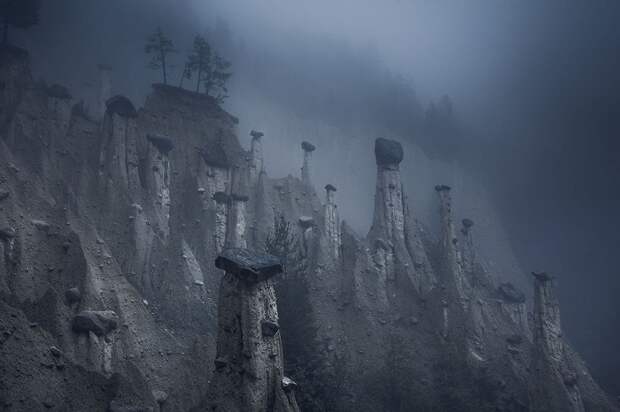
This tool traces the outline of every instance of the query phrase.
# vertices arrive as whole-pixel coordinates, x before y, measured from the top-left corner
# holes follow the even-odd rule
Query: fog
[[[159,73],[148,70],[143,48],[146,36],[159,24],[173,40],[180,52],[173,57],[172,84],[178,83],[183,62],[195,33],[204,33],[234,65],[227,110],[240,118],[239,134],[242,144],[247,145],[249,129],[264,130],[267,170],[272,177],[298,173],[301,163],[300,140],[316,142],[316,187],[336,183],[342,216],[362,234],[369,228],[375,172],[370,142],[382,135],[404,141],[407,152],[404,167],[410,199],[424,222],[432,226],[434,207],[431,185],[447,180],[457,187],[456,198],[468,212],[479,206],[477,194],[488,191],[488,206],[498,213],[490,219],[506,234],[523,271],[544,269],[557,275],[565,332],[592,367],[593,373],[611,393],[620,393],[620,334],[617,330],[620,288],[617,266],[620,195],[619,143],[620,129],[620,50],[619,3],[612,1],[499,1],[317,0],[310,2],[275,0],[110,0],[60,0],[43,2],[42,23],[28,32],[13,31],[11,37],[31,51],[36,76],[68,85],[76,96],[87,99],[95,91],[97,62],[113,65],[114,91],[128,95],[140,106]],[[426,112],[432,102],[439,104],[442,95],[450,96],[453,112],[449,117],[450,127],[432,138]]]

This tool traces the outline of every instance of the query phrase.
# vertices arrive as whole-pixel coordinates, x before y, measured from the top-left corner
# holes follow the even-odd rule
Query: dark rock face
[[[382,138],[378,138],[375,142],[375,153],[376,161],[378,165],[396,165],[403,161],[404,156],[404,152],[402,146],[399,142]]]
[[[85,333],[92,332],[99,336],[105,335],[118,327],[118,315],[113,311],[83,311],[76,315],[73,320],[73,331],[80,333]]]

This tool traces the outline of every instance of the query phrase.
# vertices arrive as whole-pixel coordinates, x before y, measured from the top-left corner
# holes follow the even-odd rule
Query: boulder
[[[220,191],[213,194],[213,196],[212,196],[216,203],[224,204],[228,202],[229,200],[229,195],[225,192]]]
[[[450,191],[451,189],[451,187],[447,185],[436,185],[435,188],[436,191],[439,192],[446,191]]]
[[[280,327],[279,326],[276,322],[269,320],[263,320],[261,323],[261,327],[262,335],[268,337],[273,337],[278,332]]]
[[[313,217],[307,216],[301,216],[298,221],[299,221],[300,226],[305,229],[310,227],[314,226],[314,221]]]
[[[253,129],[250,133],[250,136],[255,139],[259,139],[264,136],[264,133],[254,130]]]
[[[80,333],[87,333],[92,331],[96,336],[102,336],[117,328],[118,324],[118,315],[113,310],[98,311],[94,311],[86,310],[88,311],[83,311],[74,317],[73,322],[73,331]]]
[[[124,96],[120,95],[115,96],[110,98],[106,102],[107,111],[112,114],[116,114],[122,117],[127,118],[137,118],[137,112],[134,106],[128,98]]]
[[[256,282],[267,279],[282,272],[282,265],[279,259],[273,255],[255,253],[245,249],[237,248],[225,249],[216,259],[215,266],[219,269],[221,269],[233,275],[242,280],[250,282]]]
[[[375,151],[376,163],[379,165],[388,165],[399,164],[403,160],[404,156],[402,145],[398,142],[393,140],[389,140],[384,138],[378,138],[375,142]]]
[[[0,201],[2,201],[6,199],[10,196],[10,191],[0,190]]]
[[[474,224],[474,222],[470,219],[466,218],[462,220],[463,227],[468,229],[472,227]]]
[[[309,142],[305,141],[304,140],[301,144],[301,147],[303,151],[308,152],[313,152],[316,148],[316,146]]]
[[[327,184],[325,187],[325,190],[329,192],[329,191],[333,191],[333,192],[337,191],[336,187],[335,186],[331,184]]]

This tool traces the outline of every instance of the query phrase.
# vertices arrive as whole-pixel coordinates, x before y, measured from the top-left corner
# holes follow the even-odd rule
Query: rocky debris
[[[121,95],[117,95],[110,98],[106,101],[106,107],[108,112],[112,114],[116,114],[122,117],[127,118],[137,118],[137,112],[134,106],[130,100],[126,97]]]
[[[147,140],[153,144],[159,151],[159,152],[163,154],[167,154],[174,149],[174,142],[169,138],[162,136],[150,134],[147,136]]]
[[[46,88],[46,92],[48,96],[54,98],[64,100],[70,100],[72,97],[68,89],[65,87],[58,84],[54,84]]]
[[[525,294],[521,291],[516,288],[511,282],[506,282],[499,285],[498,290],[500,295],[506,302],[513,303],[524,303],[526,300]]]
[[[57,358],[61,357],[62,353],[60,349],[55,346],[51,346],[49,349],[51,354],[55,357]]]
[[[225,271],[243,281],[254,283],[268,279],[282,272],[282,266],[279,259],[270,255],[253,253],[247,249],[235,248],[224,250],[217,258],[215,262],[216,267]]]
[[[79,289],[80,288],[74,287],[65,291],[65,301],[70,305],[74,303],[79,302],[81,299],[81,293]]]
[[[118,327],[118,315],[113,310],[97,311],[86,310],[81,312],[74,317],[72,326],[74,331],[80,333],[85,333],[92,332],[98,336],[103,336],[107,334]]]
[[[402,146],[399,142],[393,140],[389,140],[384,138],[378,138],[375,142],[375,153],[376,161],[378,165],[397,165],[401,163],[404,157],[404,154]]]
[[[256,412],[268,410],[290,412],[299,410],[294,397],[287,394],[280,383],[283,378],[283,365],[281,339],[273,339],[279,328],[277,323],[278,313],[273,284],[268,278],[282,272],[282,267],[273,256],[257,254],[244,249],[226,249],[216,260],[216,267],[227,271],[220,284],[220,299],[218,303],[218,336],[215,372],[210,390],[211,406],[213,411],[238,412]],[[248,272],[254,277],[250,283],[246,282]]]

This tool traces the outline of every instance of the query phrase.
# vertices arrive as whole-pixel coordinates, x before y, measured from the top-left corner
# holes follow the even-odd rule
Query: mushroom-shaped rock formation
[[[553,276],[552,276],[546,272],[532,272],[532,274],[536,280],[543,282],[545,282],[553,280]]]
[[[174,144],[172,140],[166,137],[156,135],[148,134],[147,137],[148,141],[152,143],[162,154],[166,154],[170,152],[174,148]]]
[[[462,224],[464,228],[468,229],[472,227],[473,227],[474,223],[471,219],[466,218],[462,220]]]
[[[274,288],[270,278],[282,272],[282,266],[276,257],[252,252],[246,249],[229,249],[222,252],[215,261],[217,267],[226,271],[220,285],[220,296],[218,304],[218,328],[217,349],[214,374],[209,391],[211,410],[230,412],[250,412],[269,411],[294,412],[299,410],[294,396],[293,385],[285,384],[283,369],[283,359],[281,339],[279,334],[278,313]]]
[[[312,152],[317,148],[312,144],[306,141],[301,142],[301,146],[304,155],[303,160],[303,165],[301,169],[302,175],[302,181],[305,185],[310,186],[311,184],[311,168],[310,164],[312,156]]]
[[[436,191],[439,192],[443,192],[450,191],[451,189],[451,187],[447,185],[436,185],[435,188]]]
[[[259,139],[264,136],[264,133],[259,131],[253,130],[251,130],[250,135],[253,139]]]
[[[122,95],[117,95],[112,97],[106,101],[106,107],[108,112],[112,114],[116,114],[122,117],[127,118],[133,118],[137,117],[137,112],[134,106],[128,98]]]
[[[328,192],[336,192],[337,190],[335,186],[331,184],[327,184],[325,187],[325,190]]]
[[[378,138],[375,142],[375,153],[376,161],[378,165],[397,165],[401,163],[404,157],[404,154],[402,146],[399,142],[393,140],[389,140],[384,138]]]

